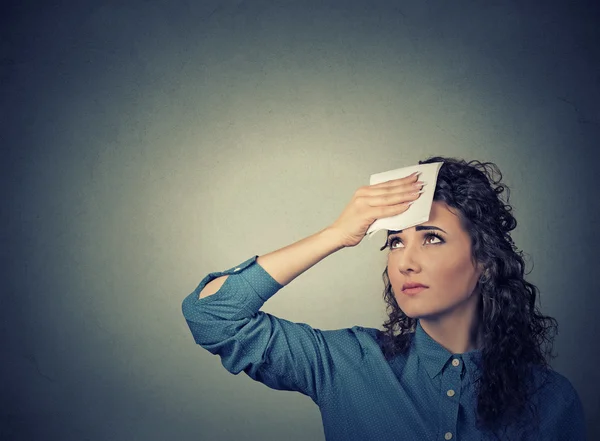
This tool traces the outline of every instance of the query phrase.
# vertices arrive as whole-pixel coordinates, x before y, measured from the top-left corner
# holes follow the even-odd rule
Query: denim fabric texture
[[[476,397],[474,384],[479,375],[478,365],[482,354],[477,350],[459,354],[452,354],[428,335],[418,321],[409,352],[386,362],[379,344],[377,329],[358,326],[333,330],[319,330],[305,323],[296,323],[260,311],[261,306],[283,287],[260,266],[255,256],[225,271],[209,273],[182,302],[182,311],[196,344],[218,356],[225,369],[236,375],[243,371],[247,376],[273,389],[298,392],[310,397],[320,410],[326,441],[432,440],[449,441],[493,440],[493,436],[476,429]],[[502,440],[586,441],[583,407],[577,392],[567,378],[555,371],[550,371],[550,382],[540,389],[533,397],[540,416],[539,429],[510,427],[502,436]],[[199,299],[199,292],[213,279],[226,274],[230,276],[214,295]]]

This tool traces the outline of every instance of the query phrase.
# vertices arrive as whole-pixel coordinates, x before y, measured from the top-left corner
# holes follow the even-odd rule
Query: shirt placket
[[[457,440],[457,427],[461,390],[461,379],[464,366],[462,358],[458,356],[453,356],[448,365],[444,367],[442,373],[440,394],[441,392],[441,418],[439,432],[437,439],[441,441]]]

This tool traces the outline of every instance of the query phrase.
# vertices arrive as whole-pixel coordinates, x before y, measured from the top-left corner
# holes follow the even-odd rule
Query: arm
[[[208,274],[199,285],[183,302],[182,311],[196,343],[215,355],[219,355],[223,366],[230,372],[236,375],[243,370],[251,378],[274,389],[297,391],[309,396],[317,403],[320,399],[320,392],[332,382],[329,369],[332,364],[331,344],[324,342],[332,333],[345,335],[345,331],[323,331],[315,329],[304,323],[296,323],[259,311],[263,304],[286,284],[328,255],[344,247],[339,245],[338,235],[334,230],[325,229],[300,241],[261,257],[256,256],[229,270]]]
[[[329,228],[327,228],[319,232],[283,248],[259,257],[257,261],[282,287],[288,284],[295,278],[329,255],[343,248],[340,242],[340,236],[334,231]],[[225,275],[212,280],[201,292],[199,298],[203,298],[216,293],[223,285],[229,275]]]
[[[418,172],[407,177],[359,188],[352,199],[338,219],[330,226],[315,234],[286,247],[259,257],[258,262],[280,285],[285,286],[295,278],[327,256],[342,248],[356,246],[364,237],[369,227],[376,219],[388,217],[405,212],[418,196],[415,187]],[[223,285],[228,276],[223,276],[214,280],[202,290],[199,297],[203,298],[216,293]]]
[[[331,386],[338,351],[352,350],[357,354],[362,354],[357,340],[348,329],[325,331],[315,329],[304,323],[294,323],[260,311],[263,304],[281,288],[325,257],[340,249],[357,245],[375,219],[396,215],[405,211],[409,205],[407,201],[418,197],[411,185],[417,175],[402,179],[360,188],[342,214],[330,227],[286,247],[260,257],[256,256],[228,271],[209,273],[193,292],[183,300],[182,311],[196,343],[213,354],[220,356],[223,365],[230,373],[237,374],[243,370],[248,376],[274,389],[298,391],[319,402],[321,392]],[[343,363],[349,363],[346,355]]]
[[[556,422],[557,434],[559,434],[558,439],[562,441],[570,440],[575,441],[587,441],[587,433],[584,410],[582,403],[577,393],[573,389],[574,395],[569,405],[566,406]]]

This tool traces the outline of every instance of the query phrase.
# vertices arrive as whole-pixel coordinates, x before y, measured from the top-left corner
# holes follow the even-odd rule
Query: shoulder
[[[330,350],[353,357],[360,356],[361,358],[370,351],[379,350],[378,340],[378,336],[380,332],[379,329],[360,326],[352,326],[352,327],[330,330],[322,330],[320,331]]]
[[[579,396],[577,391],[567,377],[559,372],[547,367],[535,366],[533,369],[535,386],[534,393],[539,394],[539,398],[544,402],[558,406],[570,406],[575,400],[579,400]]]
[[[375,341],[377,341],[381,332],[381,330],[374,328],[359,326],[355,326],[351,328],[355,330],[355,331],[363,334],[368,336]]]
[[[553,439],[583,440],[587,438],[585,415],[583,404],[578,393],[566,376],[552,369],[543,367],[537,367],[538,378],[544,376],[548,378],[540,390],[535,403],[541,414],[542,425],[545,427],[541,430],[547,435],[552,434]],[[536,381],[540,382],[543,380],[539,379]],[[546,435],[544,439],[549,438]]]

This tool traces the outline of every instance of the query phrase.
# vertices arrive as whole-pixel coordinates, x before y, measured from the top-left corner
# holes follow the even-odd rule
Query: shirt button
[[[444,437],[445,437],[446,440],[450,440],[452,437],[452,433],[450,432],[446,432]]]
[[[453,359],[452,364],[454,366],[458,366],[460,363],[461,362],[457,359]]]
[[[452,390],[448,390],[447,393],[447,395],[450,397],[454,396],[455,394],[454,390],[450,389]]]

